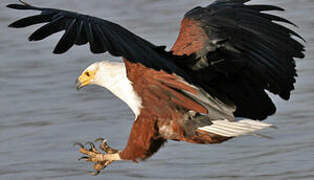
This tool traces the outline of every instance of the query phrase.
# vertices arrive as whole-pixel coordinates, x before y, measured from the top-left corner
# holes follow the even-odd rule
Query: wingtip
[[[14,23],[12,23],[8,25],[8,27],[13,28],[15,28]]]
[[[65,51],[57,48],[56,46],[54,50],[53,49],[53,54],[63,54]]]
[[[34,39],[30,37],[27,39],[30,41],[34,41]]]
[[[35,41],[36,39],[34,35],[34,34],[35,33],[31,34],[28,38],[29,41]]]
[[[297,33],[293,31],[291,31],[290,34],[291,37],[295,37],[301,40],[305,43],[307,42],[302,36]]]
[[[20,4],[10,4],[6,5],[6,7],[19,10],[25,10],[29,9],[40,10],[41,8],[36,7],[29,4],[21,0],[18,1],[22,3]]]
[[[13,28],[22,28],[26,26],[22,26],[19,22],[18,24],[18,21],[16,21],[8,25],[8,27]]]
[[[6,7],[19,10],[31,9],[35,8],[29,5],[19,4],[10,4],[6,6]]]
[[[18,9],[23,5],[19,4],[9,4],[7,5],[6,6],[6,7],[14,9]]]

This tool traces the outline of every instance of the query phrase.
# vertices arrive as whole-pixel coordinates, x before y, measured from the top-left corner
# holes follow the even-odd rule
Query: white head
[[[122,76],[125,76],[125,68],[123,63],[114,62],[106,61],[100,61],[102,62],[97,62],[92,64],[86,68],[78,78],[75,87],[78,89],[92,84],[93,85],[98,85],[109,89],[120,80],[121,80]]]
[[[79,89],[86,86],[91,84],[101,86],[106,88],[112,92],[115,95],[128,104],[136,116],[140,113],[141,105],[141,99],[134,90],[131,81],[127,77],[125,65],[124,63],[113,62],[105,61],[100,61],[102,62],[97,62],[87,67],[77,79],[75,87]]]

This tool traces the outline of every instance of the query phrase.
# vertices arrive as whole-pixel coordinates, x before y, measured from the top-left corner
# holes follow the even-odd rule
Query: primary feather
[[[297,76],[294,58],[303,58],[304,46],[294,38],[304,39],[293,31],[284,26],[277,23],[278,22],[294,24],[283,18],[277,16],[264,13],[264,11],[277,10],[282,11],[283,9],[279,7],[268,5],[245,5],[246,0],[219,0],[214,3],[206,7],[197,7],[188,12],[185,16],[182,22],[180,34],[172,50],[176,55],[194,55],[195,59],[181,59],[178,63],[190,72],[203,88],[210,92],[212,89],[221,94],[225,95],[234,102],[237,107],[236,116],[246,117],[254,119],[264,119],[276,111],[275,106],[265,91],[266,90],[278,95],[287,101],[290,97],[290,92],[294,89],[295,77]]]

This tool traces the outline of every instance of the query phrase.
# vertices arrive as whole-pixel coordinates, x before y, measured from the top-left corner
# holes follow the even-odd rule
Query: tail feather
[[[211,125],[198,128],[199,129],[208,132],[227,137],[235,137],[243,135],[255,135],[262,136],[255,133],[256,131],[261,130],[267,128],[273,127],[273,125],[271,124],[253,120],[249,120],[247,119],[245,120],[241,120],[236,122],[232,122],[227,120],[220,120],[212,121]]]

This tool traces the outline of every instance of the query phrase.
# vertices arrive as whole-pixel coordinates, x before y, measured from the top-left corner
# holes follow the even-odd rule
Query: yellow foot
[[[98,151],[93,142],[88,142],[84,145],[88,145],[91,147],[88,149],[86,149],[82,143],[77,143],[73,144],[76,145],[80,146],[80,152],[85,155],[87,155],[80,158],[79,160],[84,160],[87,162],[91,162],[95,163],[93,167],[95,171],[96,172],[90,172],[90,174],[95,176],[99,174],[101,170],[108,166],[109,165],[114,161],[121,160],[120,158],[119,151],[110,147],[105,139],[101,138],[99,138],[94,141],[97,142],[101,141],[99,148],[105,152],[107,154],[102,153]]]

